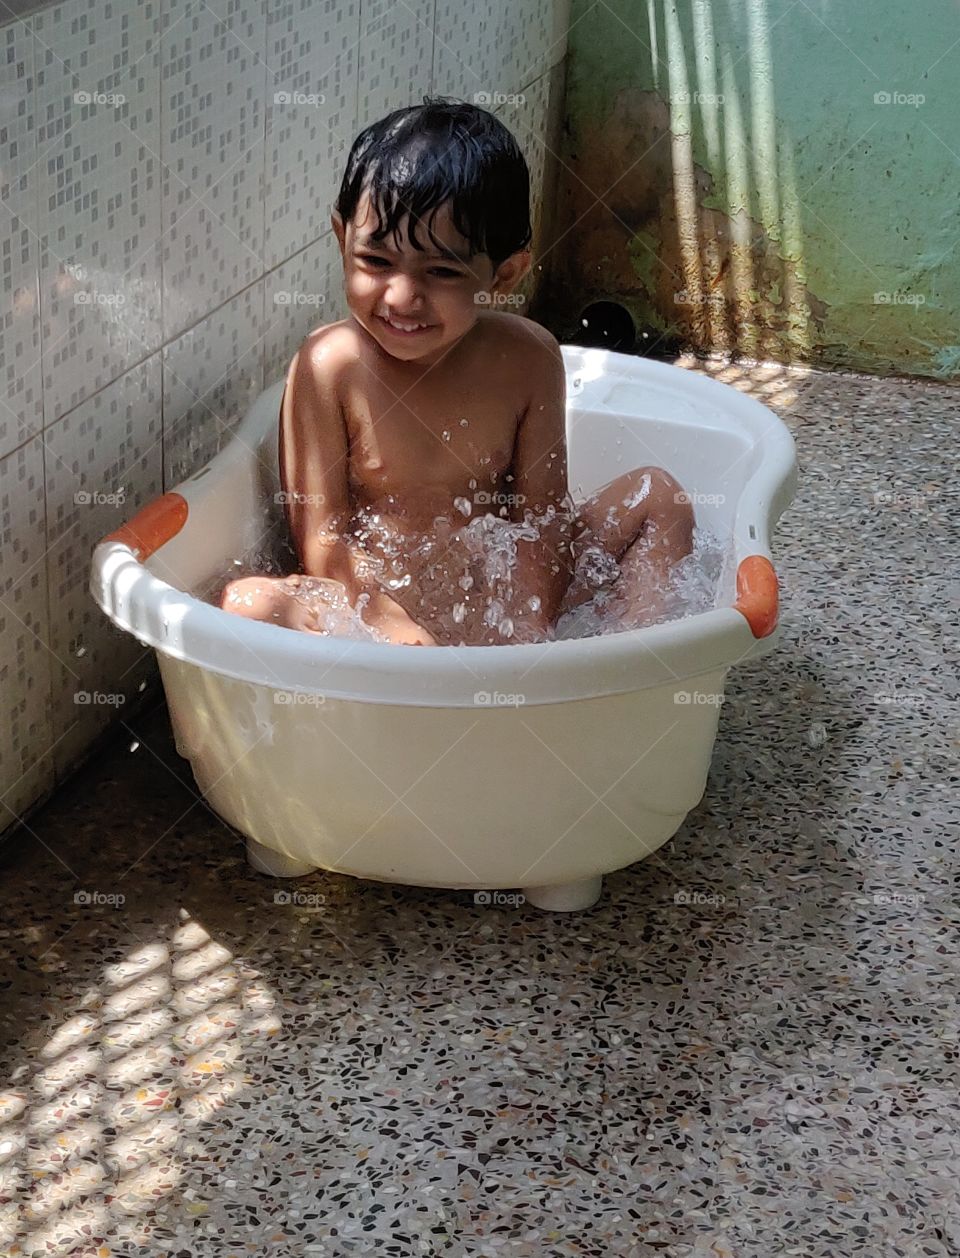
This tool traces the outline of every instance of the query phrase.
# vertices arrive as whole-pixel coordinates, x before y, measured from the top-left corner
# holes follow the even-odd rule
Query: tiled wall
[[[520,140],[532,168],[538,216],[555,149],[568,5],[561,0],[144,0],[70,0],[45,8],[21,3],[21,16],[0,27],[0,202],[3,206],[0,303],[0,831],[24,818],[157,681],[154,653],[112,627],[88,595],[89,557],[96,542],[148,501],[192,473],[222,446],[254,397],[280,376],[310,327],[342,316],[339,258],[328,220],[347,151],[359,128],[430,91],[470,99],[482,91]]]

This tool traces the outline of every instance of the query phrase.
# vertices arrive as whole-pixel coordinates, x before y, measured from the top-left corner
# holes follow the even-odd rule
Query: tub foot
[[[286,878],[303,876],[314,872],[318,866],[285,855],[267,847],[248,837],[246,843],[246,853],[249,864],[258,872],[269,876]]]
[[[541,909],[556,912],[568,912],[584,910],[595,904],[599,899],[602,889],[602,875],[582,880],[547,886],[523,887],[523,894],[526,901]]]

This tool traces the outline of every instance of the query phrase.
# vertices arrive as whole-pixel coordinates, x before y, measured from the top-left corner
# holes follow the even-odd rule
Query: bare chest
[[[491,391],[423,387],[403,389],[394,382],[368,381],[361,387],[352,387],[343,399],[348,441],[348,472],[351,497],[356,506],[380,506],[390,500],[391,513],[420,516],[455,510],[454,499],[497,490],[511,470],[518,420],[515,407]]]

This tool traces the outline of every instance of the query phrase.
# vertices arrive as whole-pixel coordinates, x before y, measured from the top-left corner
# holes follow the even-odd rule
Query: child
[[[559,616],[591,598],[601,584],[615,604],[637,624],[654,619],[669,568],[692,549],[693,514],[678,483],[659,467],[641,467],[615,478],[576,509],[567,491],[564,370],[557,340],[539,324],[499,308],[530,267],[529,174],[512,134],[488,110],[428,96],[423,104],[395,111],[360,134],[353,145],[331,222],[342,254],[349,318],[310,332],[289,367],[280,413],[280,478],[301,574],[285,578],[258,576],[231,581],[221,597],[223,609],[297,629],[321,632],[317,611],[308,605],[318,577],[341,582],[351,605],[364,593],[363,620],[395,643],[416,645],[491,644],[546,641]],[[535,529],[512,529],[517,551],[511,582],[482,558],[503,528],[498,521],[535,522]]]

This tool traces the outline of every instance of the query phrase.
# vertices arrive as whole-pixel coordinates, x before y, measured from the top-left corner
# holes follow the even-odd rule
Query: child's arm
[[[343,583],[352,607],[361,593],[371,594],[363,615],[364,621],[389,635],[391,641],[429,645],[435,641],[376,582],[376,565],[360,545],[342,537],[351,517],[348,477],[348,441],[337,390],[338,375],[345,364],[332,338],[322,336],[302,346],[289,366],[280,412],[279,457],[281,486],[289,526],[302,573]]]
[[[538,519],[539,540],[518,542],[511,613],[516,623],[532,621],[541,631],[554,623],[571,575],[570,546],[572,523],[564,508],[568,488],[565,425],[565,371],[558,343],[547,330],[531,322],[536,338],[530,361],[531,395],[519,425],[512,468],[514,478],[508,489],[517,496],[509,517],[519,523],[528,509],[540,516],[552,504],[559,513],[548,523]],[[540,599],[540,610],[531,613],[527,601],[532,597]]]

